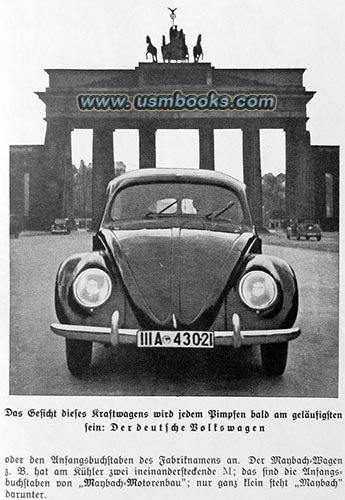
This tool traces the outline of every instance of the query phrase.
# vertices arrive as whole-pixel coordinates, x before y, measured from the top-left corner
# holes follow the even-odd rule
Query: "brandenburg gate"
[[[199,168],[214,170],[214,129],[242,129],[243,147],[243,176],[255,224],[262,227],[262,199],[260,153],[260,129],[281,129],[285,130],[286,156],[286,216],[315,217],[315,186],[309,133],[306,129],[307,116],[305,107],[315,93],[306,90],[303,85],[303,69],[216,69],[209,63],[140,63],[134,70],[100,70],[48,69],[49,87],[43,92],[36,93],[45,104],[47,128],[43,151],[46,200],[42,200],[49,222],[56,217],[67,217],[72,214],[71,151],[71,130],[76,129],[93,129],[93,218],[98,220],[104,202],[107,183],[114,177],[113,133],[120,129],[137,129],[139,133],[139,168],[156,168],[156,144],[155,137],[157,129],[197,129],[199,133]],[[131,100],[140,95],[174,94],[177,90],[185,95],[206,95],[211,92],[233,96],[242,95],[273,95],[277,98],[274,110],[222,109],[163,109],[157,110],[143,109],[94,109],[82,110],[78,104],[78,96],[117,95],[126,94]]]

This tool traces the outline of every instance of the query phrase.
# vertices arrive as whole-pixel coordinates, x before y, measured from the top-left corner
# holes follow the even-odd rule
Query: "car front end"
[[[296,278],[290,266],[282,259],[261,255],[261,243],[251,222],[243,188],[237,183],[227,183],[217,174],[188,174],[184,171],[183,175],[163,172],[152,174],[145,173],[139,182],[135,175],[116,182],[110,190],[103,220],[94,240],[94,252],[73,255],[63,263],[58,272],[56,283],[56,312],[60,322],[50,325],[53,332],[66,338],[67,363],[73,375],[80,375],[91,360],[92,342],[98,342],[115,346],[131,344],[140,349],[212,349],[260,344],[263,366],[269,375],[282,375],[286,366],[288,342],[299,336],[300,328],[294,327],[298,306],[298,294]],[[125,220],[120,212],[125,207],[127,212],[141,210],[144,216],[140,218],[135,214]],[[204,187],[208,181],[216,195],[211,201]],[[158,200],[152,207],[152,194],[159,192]],[[139,192],[143,193],[143,207],[140,206]],[[126,199],[127,193],[131,193],[132,198]]]

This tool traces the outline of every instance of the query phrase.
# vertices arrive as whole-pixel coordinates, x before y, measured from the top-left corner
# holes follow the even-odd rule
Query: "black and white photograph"
[[[6,441],[4,498],[114,498],[208,497],[273,498],[282,490],[292,498],[342,498],[344,446],[339,438],[344,409],[342,289],[342,176],[340,166],[344,140],[344,4],[340,1],[228,1],[126,2],[106,0],[35,0],[6,2],[2,6],[2,32],[4,40],[3,195],[4,240],[3,253],[3,331],[1,432],[16,437],[20,423],[28,428],[24,440]],[[107,456],[114,438],[118,439],[116,457],[99,460],[100,449]],[[43,440],[36,449],[39,425]]]
[[[228,54],[220,49],[225,40],[203,8],[170,8],[152,4],[154,20],[143,22],[139,8],[133,10],[130,20],[120,14],[116,33],[109,29],[100,5],[96,10],[102,22],[102,35],[78,23],[88,39],[108,48],[89,57],[90,66],[84,69],[90,49],[77,51],[82,37],[70,29],[76,41],[54,45],[41,55],[42,66],[33,78],[43,81],[40,89],[34,88],[24,97],[35,101],[37,112],[26,125],[31,131],[35,123],[43,129],[42,144],[10,144],[11,314],[10,385],[12,394],[79,395],[173,395],[338,397],[338,339],[339,153],[337,121],[329,115],[329,124],[313,113],[312,100],[318,100],[319,107],[335,109],[318,95],[319,78],[304,82],[310,68],[301,67],[301,57],[289,40],[289,57],[277,46],[276,54],[250,53],[253,32],[242,40],[235,28],[228,32],[232,42]],[[119,35],[119,29],[126,30],[129,23],[142,26],[144,37]],[[127,49],[119,50],[119,39]],[[111,70],[110,55],[116,66]],[[313,127],[319,132],[313,139]],[[269,8],[264,17],[267,24]]]

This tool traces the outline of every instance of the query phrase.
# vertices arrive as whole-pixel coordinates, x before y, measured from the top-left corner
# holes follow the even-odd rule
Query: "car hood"
[[[155,324],[167,327],[194,328],[200,323],[211,324],[216,313],[216,306],[225,288],[233,284],[233,276],[239,262],[255,238],[252,233],[229,233],[177,228],[167,229],[113,230],[107,229],[102,232],[105,243],[122,277],[124,285],[135,307]]]

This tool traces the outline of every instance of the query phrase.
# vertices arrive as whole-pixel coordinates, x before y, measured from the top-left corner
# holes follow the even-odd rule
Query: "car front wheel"
[[[272,344],[261,344],[261,354],[262,364],[265,371],[269,376],[279,376],[283,374],[285,370],[287,361],[288,351],[288,342]]]
[[[90,365],[92,356],[92,342],[87,341],[83,341],[72,339],[66,339],[66,353],[67,365],[71,374],[77,377],[82,375],[85,371]]]

